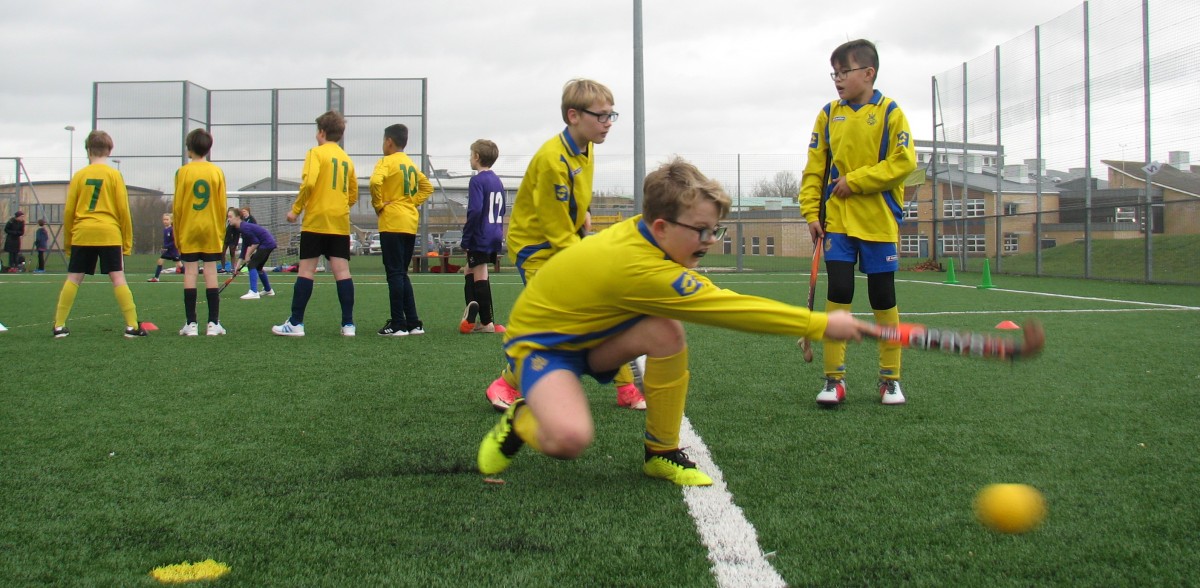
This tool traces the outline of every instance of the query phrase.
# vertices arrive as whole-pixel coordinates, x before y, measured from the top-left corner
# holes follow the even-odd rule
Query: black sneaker
[[[382,327],[378,331],[379,336],[406,336],[409,334],[407,330],[402,329],[390,320]]]
[[[64,326],[60,327],[53,327],[53,336],[56,338],[63,338],[68,336],[70,332],[68,328]]]
[[[126,327],[124,333],[124,337],[129,338],[133,338],[148,337],[148,332],[143,328],[139,326],[137,327]]]

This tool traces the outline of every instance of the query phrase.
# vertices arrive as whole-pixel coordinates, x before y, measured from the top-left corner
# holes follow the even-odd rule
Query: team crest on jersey
[[[910,133],[906,131],[902,131],[897,134],[897,145],[901,147],[908,148],[910,140]]]
[[[867,119],[867,124],[871,126],[875,125],[876,123],[876,114],[874,113],[869,113]]]
[[[689,296],[697,292],[703,285],[697,278],[688,271],[684,271],[671,285],[679,295],[684,297]]]
[[[537,354],[533,354],[531,358],[530,367],[536,372],[540,372],[544,370],[548,365],[548,360],[543,356]]]
[[[555,196],[558,201],[567,201],[569,197],[569,191],[567,185],[559,185],[557,184],[554,186],[555,190]]]
[[[818,147],[819,143],[819,136],[817,132],[813,132],[811,135],[809,148],[814,149]]]

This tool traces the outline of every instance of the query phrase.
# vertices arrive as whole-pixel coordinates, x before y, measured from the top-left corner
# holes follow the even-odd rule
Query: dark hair
[[[860,67],[871,67],[879,70],[879,59],[877,49],[873,43],[864,39],[857,39],[843,44],[836,48],[831,56],[830,61],[835,68],[849,68],[851,59]]]
[[[498,158],[499,154],[499,150],[495,143],[489,140],[479,139],[472,143],[471,147],[471,151],[478,155],[481,166],[490,168]]]
[[[200,157],[204,157],[208,155],[211,149],[213,143],[213,139],[210,133],[204,129],[198,129],[191,130],[186,137],[185,142],[186,148],[194,154]]]
[[[391,139],[391,140],[398,150],[404,150],[407,145],[409,135],[409,131],[406,125],[402,124],[394,124],[385,128],[384,133],[385,138]]]
[[[339,112],[331,110],[319,116],[315,121],[319,130],[324,132],[327,141],[337,142],[341,140],[345,131],[346,123],[345,119]]]

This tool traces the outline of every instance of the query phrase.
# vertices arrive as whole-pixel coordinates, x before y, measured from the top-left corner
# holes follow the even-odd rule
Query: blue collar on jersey
[[[874,90],[872,95],[866,104],[878,105],[882,99],[884,97],[879,90]],[[848,105],[848,102],[845,100],[839,100],[839,105]],[[860,105],[850,105],[853,106],[862,106]]]
[[[561,135],[562,139],[570,151],[573,156],[578,156],[581,154],[581,150],[569,133],[569,128],[565,128]]]
[[[643,219],[639,219],[637,227],[639,232],[650,244],[663,251],[665,258],[669,259],[669,257],[659,244],[657,242],[648,226]]]

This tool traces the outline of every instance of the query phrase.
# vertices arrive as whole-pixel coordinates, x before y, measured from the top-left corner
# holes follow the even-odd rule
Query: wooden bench
[[[411,269],[411,273],[458,273],[466,264],[466,257],[465,253],[451,254],[425,255],[417,253],[413,257]],[[492,270],[494,272],[500,272],[500,262],[501,256],[498,255]],[[451,263],[452,258],[457,258],[462,262],[458,264]]]

